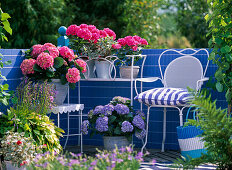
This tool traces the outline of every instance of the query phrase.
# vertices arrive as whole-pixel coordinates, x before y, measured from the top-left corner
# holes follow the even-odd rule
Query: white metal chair
[[[190,105],[187,102],[191,96],[187,91],[187,87],[189,87],[196,90],[196,91],[200,90],[201,86],[203,82],[209,80],[205,76],[208,66],[209,62],[208,58],[209,54],[206,49],[193,50],[195,49],[184,49],[179,51],[172,49],[168,49],[161,53],[158,60],[158,64],[161,76],[161,78],[157,77],[145,78],[135,79],[135,89],[137,96],[134,98],[148,107],[147,112],[147,117],[146,134],[145,141],[141,150],[142,152],[147,143],[148,133],[149,120],[150,108],[153,107],[164,107],[163,128],[163,134],[162,147],[161,151],[164,152],[164,145],[166,137],[166,108],[174,108],[178,109],[179,113],[180,121],[180,126],[183,126],[183,110]],[[162,88],[156,88],[142,92],[138,94],[136,83],[137,81],[144,82],[153,82],[161,79],[163,86]],[[207,62],[204,70],[202,64],[194,55],[199,54],[200,51],[204,51],[207,58]],[[178,56],[170,62],[165,69],[162,70],[163,66],[161,64],[161,59],[167,60],[169,58],[162,58],[165,57],[172,57],[174,56]],[[190,51],[192,54],[185,54]]]

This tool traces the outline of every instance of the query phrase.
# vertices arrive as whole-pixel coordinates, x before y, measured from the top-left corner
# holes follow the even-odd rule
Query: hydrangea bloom
[[[107,33],[109,37],[113,37],[113,41],[114,40],[116,39],[116,35],[114,31],[108,28],[104,28],[103,30]]]
[[[54,58],[50,55],[48,53],[42,52],[38,57],[36,61],[36,62],[42,69],[46,70],[48,68],[53,66],[54,62]]]
[[[81,128],[81,132],[85,135],[89,134],[88,133],[89,121],[88,120],[84,120],[82,123]]]
[[[122,124],[121,130],[123,130],[121,131],[125,133],[128,132],[132,132],[134,128],[133,127],[133,126],[130,122],[126,121],[125,120]]]
[[[117,113],[122,115],[129,114],[129,109],[126,105],[122,104],[117,104],[114,108],[116,112],[117,110]]]
[[[94,25],[88,25],[88,29],[93,33],[93,31],[97,29]]]
[[[77,34],[78,26],[76,25],[71,25],[67,28],[66,33],[67,36],[72,35],[76,35]]]
[[[112,48],[115,49],[120,49],[122,46],[118,43],[116,44],[112,44]]]
[[[110,104],[106,105],[103,107],[103,113],[105,116],[112,115],[112,113],[114,110],[114,106]]]
[[[138,110],[137,109],[136,114],[142,116],[140,117],[145,117],[144,111],[143,113],[141,110]]]
[[[103,132],[108,131],[108,117],[104,116],[105,117],[99,117],[96,121],[96,130],[100,132]]]
[[[69,60],[67,61],[71,61],[76,58],[75,57],[73,50],[70,49],[66,46],[62,46],[64,47],[61,47],[58,49],[60,54],[63,58],[67,58]]]
[[[31,56],[35,58],[42,52],[41,49],[43,45],[39,44],[32,46],[32,49]]]
[[[76,59],[74,63],[80,67],[82,68],[82,73],[86,72],[86,65],[87,65],[85,61],[80,59],[77,59],[77,61]]]
[[[102,30],[100,30],[100,38],[108,37],[107,36],[107,35],[106,31]]]
[[[25,75],[29,74],[33,74],[34,73],[33,66],[35,65],[36,61],[35,59],[27,59],[23,60],[22,64],[20,66],[21,69],[23,74]]]
[[[49,47],[48,50],[50,55],[54,58],[58,57],[59,55],[59,50],[55,47]]]
[[[125,104],[126,102],[130,101],[130,99],[125,97],[117,96],[116,96],[111,100],[113,101],[123,103]]]
[[[87,28],[85,29],[83,28],[77,31],[77,36],[86,40],[90,40],[92,36],[92,34]]]
[[[145,125],[144,121],[140,115],[136,115],[133,119],[132,124],[133,122],[133,126],[134,125],[140,129],[144,129],[145,127]]]
[[[88,118],[92,119],[93,115],[93,110],[90,110],[87,115],[88,117]]]
[[[98,106],[96,106],[93,112],[94,116],[95,115],[103,113],[104,106],[100,105]]]
[[[47,50],[49,50],[47,49],[51,47],[56,48],[56,46],[51,43],[46,43],[42,46],[41,51],[42,52],[43,52]]]
[[[67,74],[66,72],[66,77],[67,81],[71,83],[75,83],[79,81],[80,79],[80,73],[78,69],[76,68],[69,68]]]
[[[141,132],[137,132],[136,130],[135,136],[139,139],[143,139],[146,135],[146,130],[144,129],[142,129]]]

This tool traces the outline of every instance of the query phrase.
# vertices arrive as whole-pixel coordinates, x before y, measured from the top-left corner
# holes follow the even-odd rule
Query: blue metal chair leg
[[[145,141],[143,147],[141,149],[142,154],[143,153],[143,149],[144,149],[147,143],[148,133],[149,121],[150,107],[149,105],[148,107],[147,114],[147,118],[146,131]]]

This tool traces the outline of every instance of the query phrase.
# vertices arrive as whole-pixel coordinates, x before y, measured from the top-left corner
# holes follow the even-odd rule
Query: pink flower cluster
[[[116,36],[115,32],[108,28],[105,28],[102,30],[97,29],[94,25],[81,24],[80,26],[75,25],[71,25],[67,28],[66,35],[69,36],[71,35],[76,36],[85,40],[87,40],[91,42],[97,43],[99,38],[103,38],[108,36],[113,38],[114,41],[116,37]]]
[[[36,61],[35,59],[25,59],[27,60],[23,60],[22,64],[20,66],[21,69],[23,74],[25,75],[29,74],[33,74],[34,72],[33,66],[35,65]]]
[[[120,49],[120,46],[127,46],[131,47],[134,51],[137,51],[138,47],[139,46],[143,46],[148,45],[148,41],[147,43],[146,39],[144,39],[136,35],[134,36],[127,36],[123,38],[118,39],[118,44],[117,44],[111,47],[115,49]]]
[[[36,62],[42,69],[46,70],[48,68],[53,66],[54,62],[54,58],[50,55],[48,53],[42,52],[37,58]]]
[[[54,45],[50,43],[46,43],[43,45],[38,44],[33,46],[32,49],[31,55],[33,58],[37,58],[39,54],[43,52],[48,51],[50,55],[54,58],[58,57],[59,56],[59,52],[55,45]]]
[[[86,72],[86,65],[87,65],[85,61],[80,59],[76,59],[78,60],[75,60],[74,64],[75,62],[75,65],[77,65],[82,68],[82,73]]]
[[[69,68],[67,74],[66,72],[66,77],[67,81],[71,83],[75,83],[79,81],[80,79],[80,73],[78,69],[76,68]]]
[[[76,58],[74,54],[73,50],[72,50],[66,46],[62,46],[64,47],[61,47],[58,49],[60,54],[63,58],[67,58],[69,62],[70,61],[71,61]]]

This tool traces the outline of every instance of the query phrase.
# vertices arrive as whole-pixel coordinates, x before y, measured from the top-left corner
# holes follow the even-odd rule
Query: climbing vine
[[[213,61],[218,67],[215,73],[216,84],[216,88],[218,92],[225,92],[225,97],[228,103],[228,113],[231,113],[232,95],[232,4],[231,0],[208,0],[207,2],[210,7],[210,11],[205,17],[205,18],[209,25],[209,31],[207,35],[211,37],[208,43],[210,48],[212,48],[209,59]]]

